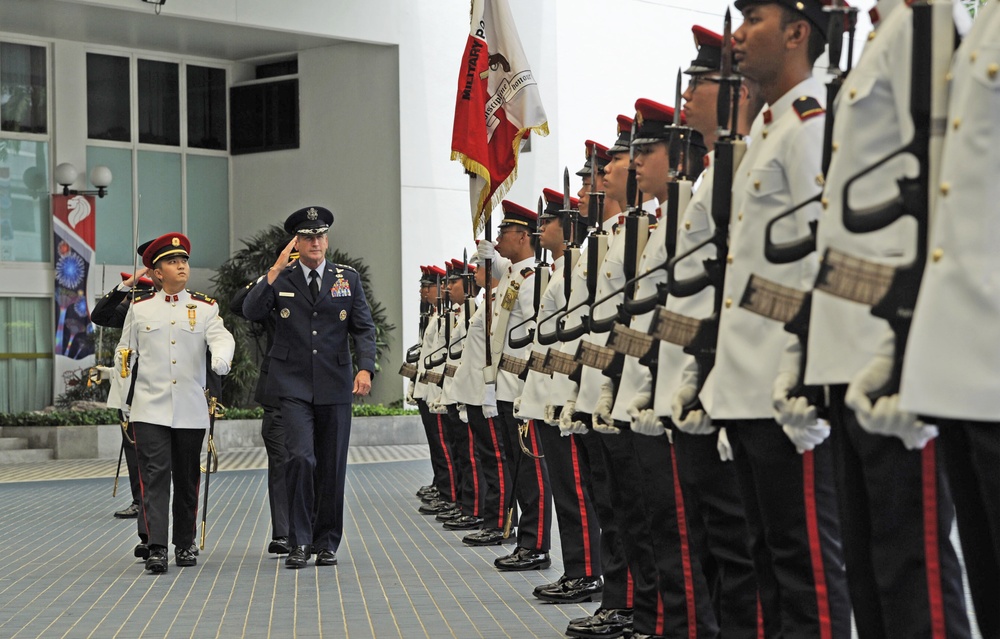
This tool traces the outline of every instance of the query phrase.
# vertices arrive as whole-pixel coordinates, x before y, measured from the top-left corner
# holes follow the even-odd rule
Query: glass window
[[[131,141],[130,110],[130,83],[129,76],[130,60],[126,57],[87,53],[87,107],[88,137],[92,139],[121,141],[126,142]]]
[[[47,298],[0,298],[0,412],[20,412],[44,408],[52,403],[52,390],[53,362],[52,358],[53,328],[52,299]]]
[[[112,171],[113,181],[105,197],[95,201],[95,221],[96,249],[95,264],[134,264],[133,233],[132,149],[87,146],[87,173],[92,167],[100,165],[106,166]],[[147,235],[140,225],[140,233]],[[153,236],[147,236],[141,242]]]
[[[138,64],[138,126],[140,143],[180,146],[180,127],[179,64],[139,59]]]
[[[187,234],[191,238],[192,248],[191,264],[195,267],[218,268],[230,256],[229,235],[229,194],[228,157],[209,157],[190,154],[187,158]]]
[[[187,100],[188,146],[196,148],[226,150],[226,72],[222,69],[187,65]]]
[[[49,262],[51,258],[51,217],[48,170],[49,162],[48,143],[0,138],[0,261],[13,262]]]
[[[152,151],[138,151],[137,156],[137,168],[139,203],[139,232],[142,242],[170,232],[182,232],[181,154],[177,153]]]
[[[46,51],[45,47],[6,43],[1,43],[0,48],[0,119],[4,131],[35,133],[47,133],[46,105],[47,101],[47,76]]]

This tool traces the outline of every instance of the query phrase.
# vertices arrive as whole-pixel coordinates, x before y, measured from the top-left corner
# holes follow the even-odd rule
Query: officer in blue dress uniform
[[[248,294],[243,307],[244,316],[251,321],[262,321],[275,309],[278,316],[274,343],[268,355],[270,362],[267,392],[280,398],[288,457],[286,474],[289,514],[289,542],[293,550],[286,559],[286,568],[303,568],[315,549],[317,566],[335,565],[343,528],[343,501],[350,430],[352,394],[368,395],[375,366],[375,328],[358,273],[350,267],[326,262],[328,231],[335,217],[327,208],[313,206],[298,210],[285,220],[284,229],[294,236],[265,276]],[[359,371],[353,374],[348,336],[353,336]],[[300,260],[288,262],[293,248],[300,252]]]

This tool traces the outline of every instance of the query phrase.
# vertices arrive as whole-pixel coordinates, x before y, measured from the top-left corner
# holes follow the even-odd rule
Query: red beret
[[[177,256],[190,257],[191,245],[189,239],[184,235],[180,233],[168,233],[157,238],[150,243],[143,253],[142,257],[144,266],[152,269],[157,261],[166,257]]]

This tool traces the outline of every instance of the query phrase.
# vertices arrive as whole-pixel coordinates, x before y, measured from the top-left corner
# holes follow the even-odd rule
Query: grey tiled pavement
[[[285,570],[282,560],[265,552],[270,535],[265,471],[254,468],[263,462],[262,450],[224,455],[220,473],[212,477],[207,542],[196,567],[178,569],[172,562],[166,575],[151,576],[131,554],[136,540],[134,520],[113,520],[111,512],[127,504],[120,485],[117,499],[110,498],[115,461],[50,462],[27,469],[0,467],[0,637],[13,639],[41,637],[460,637],[560,637],[569,618],[587,615],[597,604],[557,606],[538,603],[530,594],[535,585],[556,579],[562,568],[557,547],[550,570],[526,573],[500,573],[492,567],[493,559],[513,547],[468,548],[460,543],[461,533],[445,531],[432,518],[418,515],[414,490],[431,476],[424,448],[387,447],[382,451],[359,451],[349,466],[345,538],[335,567]],[[35,476],[30,482],[17,478],[30,470]]]

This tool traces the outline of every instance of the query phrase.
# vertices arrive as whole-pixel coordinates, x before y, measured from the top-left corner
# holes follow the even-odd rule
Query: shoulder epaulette
[[[531,267],[526,267],[520,271],[520,275],[524,278],[530,277],[530,276],[534,274],[534,269]]]
[[[803,96],[793,102],[793,107],[801,121],[805,121],[826,112],[817,99],[807,96]]]
[[[134,297],[133,303],[137,303],[151,299],[155,296],[156,293],[154,289],[148,289],[141,291],[137,291]]]
[[[336,268],[347,270],[357,273],[356,269],[349,265],[343,264],[333,263],[332,265]]]
[[[215,299],[202,293],[191,291],[189,293],[192,299],[198,301],[206,303],[210,305],[214,305],[217,301]]]

